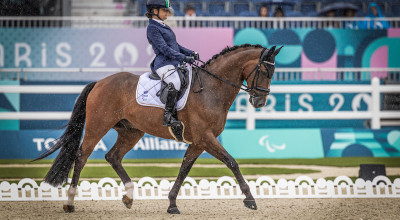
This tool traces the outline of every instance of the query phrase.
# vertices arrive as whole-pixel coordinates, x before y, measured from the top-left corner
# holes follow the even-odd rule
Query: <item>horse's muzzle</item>
[[[251,95],[249,99],[249,101],[255,109],[256,108],[260,108],[266,105],[267,101],[267,96],[255,96]]]

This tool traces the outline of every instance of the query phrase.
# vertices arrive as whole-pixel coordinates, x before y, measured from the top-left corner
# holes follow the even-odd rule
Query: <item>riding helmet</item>
[[[148,12],[149,12],[154,8],[169,8],[170,6],[169,0],[147,0],[146,7]]]

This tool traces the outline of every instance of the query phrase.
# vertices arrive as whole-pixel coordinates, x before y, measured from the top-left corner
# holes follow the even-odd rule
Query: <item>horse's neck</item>
[[[242,51],[236,54],[230,54],[220,58],[220,62],[215,61],[210,65],[206,67],[207,70],[215,74],[221,78],[226,80],[240,87],[243,83],[244,79],[241,74],[242,74],[245,65],[248,61],[256,59],[256,55],[254,55],[254,50],[253,52],[246,50],[247,51]],[[214,103],[218,103],[218,107],[222,108],[227,112],[234,101],[240,89],[219,80],[211,76],[206,77],[205,88],[205,93],[204,95]]]

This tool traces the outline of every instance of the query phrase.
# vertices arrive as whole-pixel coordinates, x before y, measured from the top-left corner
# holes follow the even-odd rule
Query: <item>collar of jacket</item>
[[[165,24],[166,25],[163,25],[156,21],[152,19],[149,19],[149,24],[153,24],[157,26],[169,29],[169,26]]]

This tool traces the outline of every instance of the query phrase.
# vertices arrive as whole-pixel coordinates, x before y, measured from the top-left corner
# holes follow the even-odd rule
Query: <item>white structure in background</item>
[[[116,2],[112,0],[72,0],[71,3],[71,15],[74,16],[123,16],[126,10],[127,4],[127,2]]]
[[[255,198],[400,198],[400,178],[396,179],[393,183],[385,176],[377,176],[373,181],[358,179],[354,182],[348,177],[344,176],[339,176],[333,181],[321,178],[314,182],[309,176],[299,176],[295,181],[283,179],[279,179],[276,183],[271,177],[263,176],[254,181],[248,182],[252,193]],[[43,182],[38,185],[34,180],[26,178],[21,180],[17,184],[4,181],[0,183],[0,201],[32,201],[55,200],[66,200],[69,184],[66,184],[62,187],[55,188]],[[186,178],[177,199],[233,199],[246,198],[242,194],[239,186],[232,177],[220,177],[217,181],[210,181],[203,179],[198,183],[190,177]],[[78,187],[78,191],[75,200],[120,200],[125,193],[123,183],[118,185],[114,179],[108,178],[103,178],[98,183],[94,182],[82,181]],[[168,195],[174,183],[173,181],[163,180],[159,183],[151,177],[145,177],[134,183],[134,200],[168,199]]]
[[[246,129],[251,130],[255,129],[256,120],[315,120],[326,119],[335,120],[364,119],[371,120],[371,129],[380,129],[383,118],[393,120],[393,125],[399,122],[400,116],[400,111],[385,111],[381,110],[381,94],[386,93],[400,93],[400,86],[396,85],[380,85],[379,78],[373,78],[370,85],[354,85],[350,86],[346,85],[272,85],[271,90],[275,93],[285,93],[289,94],[294,93],[371,93],[371,98],[370,109],[367,111],[299,111],[294,112],[269,111],[267,106],[261,111],[256,111],[250,104],[242,111],[241,109],[228,113],[228,119],[242,119],[246,120]],[[19,93],[42,94],[50,93],[53,94],[79,94],[85,86],[10,86],[0,86],[0,93]],[[71,112],[0,112],[0,120],[69,120]],[[245,94],[245,99],[248,99],[247,94]]]
[[[98,4],[92,7],[92,1],[86,0],[81,3],[77,0],[73,0],[71,11],[72,15],[82,15],[80,16],[65,16],[61,17],[49,16],[28,17],[22,16],[18,17],[10,16],[6,16],[0,17],[3,27],[17,28],[32,27],[38,28],[51,27],[61,27],[59,26],[86,28],[118,28],[147,27],[149,19],[144,16],[112,16],[115,15],[122,15],[125,11],[126,3],[110,3]],[[281,18],[271,17],[218,17],[198,16],[190,20],[202,27],[217,28],[225,28],[229,27],[237,29],[246,28],[286,29],[297,28],[310,28],[321,29],[326,28],[326,22],[334,22],[342,24],[352,22],[367,21],[376,20],[389,22],[391,28],[395,29],[400,27],[400,17],[388,17],[371,19],[362,17],[348,18],[334,17],[336,18],[324,17],[285,17]],[[168,19],[176,22],[178,27],[185,27],[186,18],[183,16],[175,16]],[[108,16],[94,16],[100,13],[110,15]],[[345,25],[342,29],[353,29]],[[369,29],[374,29],[374,27],[366,27]],[[112,0],[101,0],[107,2]]]
[[[3,27],[17,28],[32,27],[38,28],[47,27],[57,27],[61,26],[87,28],[119,28],[146,27],[149,19],[144,16],[112,16],[115,15],[122,15],[125,11],[126,3],[108,3],[91,7],[91,1],[87,0],[77,3],[80,1],[74,0],[72,4],[71,11],[72,15],[80,15],[82,16],[44,17],[28,17],[22,16],[18,17],[10,16],[0,17],[0,21],[2,21]],[[400,17],[388,17],[371,19],[362,17],[357,18],[343,18],[337,17],[333,18],[323,17],[285,17],[281,18],[269,17],[203,17],[199,16],[190,20],[202,27],[217,28],[265,28],[269,29],[312,28],[321,29],[326,28],[326,22],[333,22],[343,23],[376,20],[380,20],[389,22],[391,28],[400,28]],[[175,16],[168,19],[176,22],[178,27],[185,27],[186,18],[182,16]],[[99,13],[110,15],[111,16],[93,16]],[[341,29],[354,29],[345,26]],[[375,27],[366,27],[372,29]],[[108,0],[103,1],[108,2]]]

